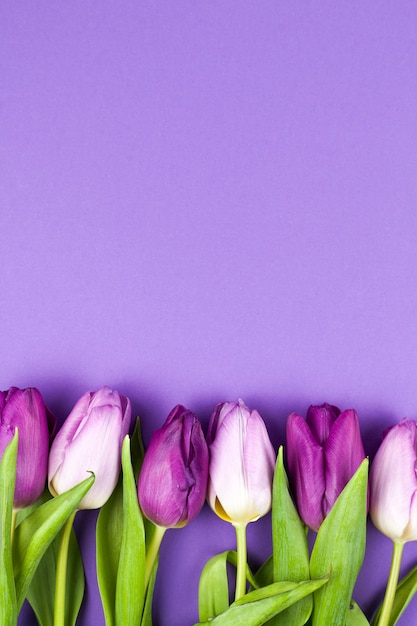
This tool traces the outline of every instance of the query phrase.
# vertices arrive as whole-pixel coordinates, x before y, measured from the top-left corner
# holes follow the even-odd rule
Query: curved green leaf
[[[327,583],[327,578],[323,578],[319,580],[311,580],[297,583],[289,582],[279,582],[250,592],[235,602],[225,611],[210,621],[202,622],[194,626],[201,626],[204,624],[208,624],[216,626],[261,626],[267,621],[290,606],[318,589]]]
[[[106,626],[115,626],[115,612],[117,577],[122,539],[123,519],[123,487],[122,478],[120,477],[117,485],[111,496],[101,509],[98,517],[96,529],[96,561],[98,585],[105,619]]]
[[[208,560],[203,569],[200,577],[199,586],[199,619],[204,622],[224,612],[229,606],[229,588],[227,570],[227,562],[236,567],[237,563],[237,555],[236,551],[229,550],[216,555]],[[247,579],[253,587],[259,587],[257,582],[247,565]]]
[[[27,592],[26,596],[35,613],[39,626],[54,626],[54,603],[57,555],[61,539],[62,530],[60,531],[48,548],[39,563]],[[80,609],[84,593],[84,571],[80,552],[75,534],[72,529],[69,545],[67,567],[66,588],[65,625],[74,626]],[[20,521],[26,517],[34,510],[53,497],[46,490],[36,504],[21,511],[19,515]]]
[[[138,419],[131,443],[128,436],[123,442],[122,457],[122,475],[111,497],[101,510],[98,518],[96,536],[97,546],[97,572],[100,593],[107,626],[127,626],[140,623],[145,599],[144,571],[146,554],[144,524],[138,501],[135,476],[139,473],[143,455],[143,448]],[[131,447],[134,458],[133,464],[131,458]],[[126,580],[133,581],[126,585]]]
[[[122,536],[116,587],[116,598],[115,613],[117,626],[136,626],[141,620],[145,598],[145,561],[146,557],[144,524],[138,501],[137,490],[130,455],[130,438],[126,436],[123,444],[122,455],[123,483],[123,513]]]
[[[158,567],[159,560],[158,555],[155,560],[147,587],[144,608],[141,623],[140,621],[140,626],[152,626],[152,609],[154,588],[155,584]]]
[[[17,605],[14,581],[13,570],[11,538],[12,528],[12,519],[14,492],[16,475],[16,464],[18,444],[18,435],[17,428],[14,437],[4,451],[0,464],[0,599],[0,624],[7,626],[14,626],[17,622]]]
[[[13,558],[17,604],[19,612],[22,605],[36,568],[48,548],[78,504],[94,483],[94,476],[92,476],[70,490],[46,502],[22,521],[16,529],[13,546]]]
[[[310,579],[309,554],[306,530],[295,507],[288,488],[288,481],[283,462],[283,450],[282,445],[279,449],[274,476],[273,489],[272,518],[273,564],[273,578],[274,582],[287,581],[299,582]],[[302,626],[307,622],[311,614],[313,606],[313,597],[309,595],[299,602],[275,617],[270,626]]]
[[[369,622],[364,614],[358,605],[353,601],[352,601],[347,613],[346,622],[346,626],[369,626]]]
[[[366,538],[367,494],[368,460],[365,459],[344,489],[318,531],[310,562],[310,573],[313,578],[318,578],[326,573],[330,572],[329,584],[314,594],[314,608],[312,618],[312,626],[322,626],[327,623],[336,626],[345,626],[346,616],[351,600],[353,588],[364,558]]]
[[[255,588],[262,587],[272,584],[274,582],[273,577],[274,572],[273,567],[273,556],[271,555],[260,567],[256,572],[255,579],[257,584]],[[252,588],[249,590],[251,591],[254,589]]]

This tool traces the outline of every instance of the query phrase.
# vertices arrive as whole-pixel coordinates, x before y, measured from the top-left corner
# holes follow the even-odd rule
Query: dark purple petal
[[[363,445],[360,432],[358,416],[354,410],[346,410],[341,413],[332,426],[327,440],[324,445],[325,471],[325,483],[326,485],[324,506],[326,516],[338,497],[365,457]]]
[[[317,531],[323,520],[323,498],[325,490],[325,468],[322,448],[317,442],[305,420],[293,412],[288,418],[286,428],[287,452],[287,460],[291,485],[295,494],[298,509],[301,517],[305,524],[312,529]]]
[[[327,403],[318,406],[312,405],[307,409],[306,421],[316,441],[322,446],[327,439],[331,428],[340,413],[340,409]]]
[[[195,517],[201,509],[205,499],[208,469],[208,452],[201,426],[193,413],[178,405],[170,414],[162,428],[154,432],[145,455],[139,479],[138,492],[139,500],[143,513],[156,524],[167,528],[183,525]]]
[[[21,389],[13,387],[2,397],[4,401],[1,413],[0,438],[0,455],[4,450],[4,444],[13,437],[16,427],[19,433],[14,501],[14,508],[19,509],[34,503],[40,496],[45,486],[48,460],[49,437],[45,406],[39,391],[35,388]]]
[[[7,392],[5,391],[0,391],[0,416],[2,411],[6,400],[6,396]]]

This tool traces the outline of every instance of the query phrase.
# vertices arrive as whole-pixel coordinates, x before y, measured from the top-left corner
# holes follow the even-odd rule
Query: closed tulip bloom
[[[234,524],[245,524],[258,519],[270,510],[272,497],[272,483],[275,464],[275,453],[262,418],[256,410],[251,410],[240,400],[236,402],[225,402],[217,405],[210,420],[207,438],[210,458],[208,491],[207,498],[212,509],[219,517]]]
[[[124,437],[129,431],[131,415],[131,407],[129,399],[108,387],[104,387],[96,392],[87,392],[79,399],[52,443],[49,461],[49,489],[54,496],[61,494],[89,477],[89,471],[95,474],[95,482],[89,491],[80,502],[78,509],[92,509],[101,507],[108,500],[116,485],[121,467],[121,448]]]
[[[409,419],[404,419],[386,433],[373,461],[370,472],[370,516],[377,529],[395,542],[404,543],[410,541],[417,540],[417,478],[416,474],[417,458],[417,423]]]
[[[330,511],[341,492],[358,468],[365,456],[357,414],[351,409],[341,412],[337,407],[326,404],[319,406],[310,406],[305,420],[299,415],[293,413],[289,416],[286,429],[287,445],[287,459],[290,479],[301,518],[308,527],[316,531]]]
[[[13,387],[6,391],[0,392],[0,458],[2,457],[5,449],[14,437],[16,427],[18,431],[18,444],[16,478],[14,497],[14,509],[21,509],[34,503],[41,495],[45,487],[47,472],[49,444],[49,433],[46,409],[39,391],[34,388],[20,389]]]
[[[194,413],[178,404],[171,412],[162,427],[153,433],[145,455],[139,478],[138,489],[139,502],[144,515],[155,524],[164,528],[182,527],[196,517],[204,504],[207,484],[208,468],[208,453],[207,446],[200,423]]]

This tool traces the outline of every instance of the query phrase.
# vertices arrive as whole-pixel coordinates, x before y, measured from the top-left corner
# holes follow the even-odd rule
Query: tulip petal
[[[365,457],[360,431],[358,416],[354,410],[345,410],[336,419],[330,429],[327,440],[323,447],[325,463],[325,479],[324,512],[325,516],[329,513],[336,500]]]
[[[249,491],[248,476],[243,460],[244,454],[243,443],[246,436],[247,419],[248,415],[243,413],[241,408],[237,408],[235,413],[229,413],[218,427],[215,438],[210,446],[209,497],[209,502],[213,509],[216,510],[216,498],[221,506],[221,510],[217,505],[217,509],[219,513],[223,510],[228,521],[241,522],[258,518],[259,514]]]
[[[384,534],[394,541],[403,542],[417,539],[416,527],[416,502],[417,482],[415,469],[417,448],[417,423],[411,420],[404,420],[388,431],[371,465],[370,478],[371,493],[370,514],[374,525]]]
[[[158,525],[166,528],[182,525],[192,520],[200,511],[205,499],[208,468],[208,452],[201,426],[193,413],[179,404],[170,414],[162,428],[154,432],[145,455],[139,479],[138,492],[141,508],[146,517]]]
[[[256,520],[270,509],[272,477],[275,460],[275,454],[269,439],[263,420],[257,412],[249,410],[240,399],[237,403],[225,403],[217,405],[210,421],[209,431],[213,439],[210,445],[210,466],[207,498],[211,507],[221,518],[234,523],[245,523]]]
[[[326,441],[329,435],[331,427],[341,412],[337,407],[324,403],[323,405],[317,406],[312,405],[307,409],[306,421],[316,441],[322,446]]]
[[[88,391],[77,401],[66,420],[64,422],[53,442],[49,456],[49,467],[48,471],[49,477],[54,476],[57,472],[59,467],[62,463],[67,446],[71,443],[79,426],[83,419],[88,413],[89,406],[93,393]],[[77,483],[73,482],[72,487]],[[51,477],[48,481],[51,482]]]
[[[322,448],[317,442],[305,420],[299,415],[293,413],[288,417],[286,429],[287,449],[287,459],[292,488],[295,495],[298,509],[301,517],[305,524],[312,529],[317,531],[323,520],[323,496],[325,489],[325,473],[324,460]]]
[[[45,486],[47,471],[49,440],[48,426],[45,407],[40,392],[34,388],[21,389],[11,388],[7,394],[1,416],[0,437],[0,450],[9,437],[12,437],[16,427],[19,431],[19,435],[14,502],[15,509],[19,509],[34,503],[40,496]]]
[[[272,501],[272,493],[271,489],[276,459],[274,450],[269,438],[265,424],[258,412],[254,410],[251,413],[247,425],[247,434],[244,447],[244,463],[247,472],[250,492],[255,501],[259,516],[263,516],[270,510]]]
[[[0,391],[0,417],[4,406],[5,405],[6,397],[7,392],[3,391]],[[0,449],[1,451],[1,447]]]
[[[116,485],[120,469],[121,450],[119,446],[113,443],[119,441],[121,424],[120,408],[113,405],[108,406],[97,406],[88,412],[88,420],[82,419],[83,428],[79,423],[75,438],[66,445],[60,466],[56,470],[55,474],[50,473],[49,484],[53,493],[60,494],[86,478],[88,472],[94,472],[96,479],[93,486],[80,503],[79,508],[99,508],[107,499]],[[65,442],[67,438],[67,432],[65,432]]]

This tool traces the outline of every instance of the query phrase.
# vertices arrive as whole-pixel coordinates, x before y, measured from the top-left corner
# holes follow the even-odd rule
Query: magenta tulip
[[[306,420],[294,413],[289,416],[286,429],[287,441],[287,459],[290,479],[301,518],[308,527],[317,531],[324,519],[328,515],[336,500],[365,457],[357,415],[354,410],[346,410],[341,413],[338,408],[327,404],[309,407]]]
[[[208,468],[208,453],[207,446],[201,426],[196,416],[179,404],[170,413],[162,428],[154,432],[145,455],[139,478],[138,491],[139,502],[144,515],[155,524],[164,528],[181,527],[196,517],[204,504],[207,484]]]
[[[94,484],[79,504],[79,509],[92,509],[101,507],[110,496],[116,485],[121,467],[121,447],[125,436],[129,431],[131,415],[131,408],[129,399],[112,390],[108,387],[104,387],[98,391],[85,393],[76,404],[52,443],[49,461],[49,489],[54,496],[61,494],[87,478],[92,471],[95,476]]]
[[[6,391],[0,392],[0,459],[15,433],[15,429],[18,428],[18,445],[14,507],[17,510],[33,504],[41,495],[45,487],[47,472],[49,444],[49,436],[47,412],[39,391],[34,388],[20,389],[13,387]]]
[[[414,420],[405,419],[387,431],[371,466],[370,475],[370,516],[377,529],[395,542],[404,543],[410,541],[417,540],[417,478],[416,474],[417,460],[417,424]]]
[[[272,497],[272,483],[275,464],[275,454],[262,418],[256,410],[251,410],[240,400],[236,402],[226,402],[217,405],[210,420],[207,438],[210,458],[208,491],[207,498],[212,509],[219,517],[234,524],[245,524],[258,519],[270,510]]]

